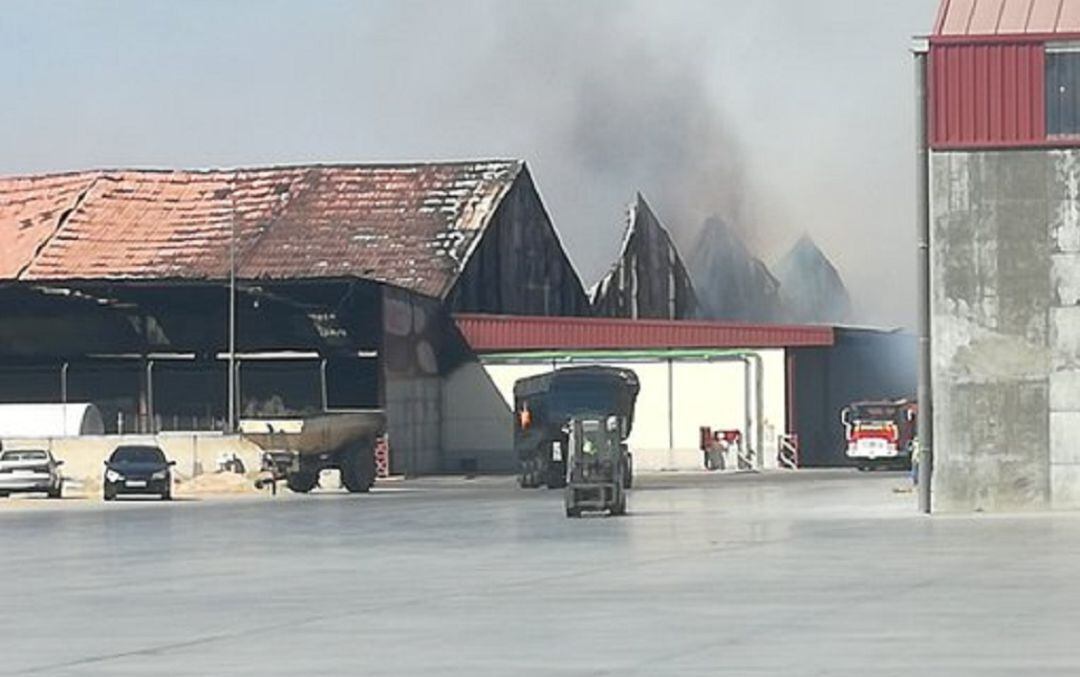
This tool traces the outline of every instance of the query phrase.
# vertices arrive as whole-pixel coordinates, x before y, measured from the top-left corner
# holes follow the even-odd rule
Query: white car
[[[49,498],[61,498],[63,480],[58,468],[64,463],[55,459],[48,450],[7,450],[0,453],[0,498],[16,492],[33,493],[46,493]]]

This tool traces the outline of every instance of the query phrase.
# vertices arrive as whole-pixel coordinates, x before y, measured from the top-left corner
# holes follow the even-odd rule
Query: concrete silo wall
[[[992,510],[1054,508],[1080,508],[1080,174],[1080,151],[1016,151],[935,153],[932,159],[932,353],[935,396],[935,506],[945,510]]]

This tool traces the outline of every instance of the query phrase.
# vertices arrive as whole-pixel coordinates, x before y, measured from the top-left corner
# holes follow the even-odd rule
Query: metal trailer
[[[619,417],[611,416],[606,418],[572,419],[569,425],[569,442],[567,450],[567,482],[564,491],[564,503],[567,517],[579,517],[584,511],[607,511],[611,516],[625,515],[627,504],[627,489],[625,480],[628,470],[622,449]]]
[[[321,470],[336,469],[340,471],[342,485],[350,492],[367,492],[374,483],[376,475],[375,447],[386,431],[386,417],[380,409],[359,411],[335,411],[303,417],[242,419],[239,424],[242,435],[263,449],[263,473],[256,482],[256,487],[271,486],[276,490],[276,482],[285,480],[290,490],[304,494],[317,487]]]
[[[569,442],[568,425],[572,418],[615,416],[619,420],[620,446],[627,470],[624,480],[628,489],[632,482],[632,455],[625,442],[632,430],[635,402],[640,389],[639,380],[633,370],[601,366],[570,367],[520,379],[515,384],[514,449],[521,465],[519,484],[523,487],[563,488],[566,483],[566,452]]]

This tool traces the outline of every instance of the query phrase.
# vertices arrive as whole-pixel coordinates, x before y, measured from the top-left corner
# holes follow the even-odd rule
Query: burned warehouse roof
[[[593,287],[590,293],[595,315],[610,317],[677,319],[693,318],[697,310],[696,296],[686,266],[668,232],[640,193],[628,209],[627,224],[618,258],[606,276]]]
[[[0,281],[139,280],[225,280],[230,274],[231,247],[235,244],[236,274],[243,279],[366,278],[434,297],[447,296],[511,186],[527,171],[522,161],[477,161],[415,164],[323,165],[200,171],[113,170],[0,178]]]

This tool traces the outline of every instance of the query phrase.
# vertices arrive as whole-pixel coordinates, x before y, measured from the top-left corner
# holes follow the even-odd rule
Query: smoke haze
[[[937,1],[771,0],[533,2],[377,0],[368,3],[192,0],[183,3],[124,1],[38,3],[8,2],[0,29],[0,53],[12,67],[0,71],[9,134],[0,135],[0,171],[11,173],[122,165],[203,167],[272,163],[509,157],[526,158],[570,254],[588,286],[600,277],[617,253],[625,206],[640,189],[688,256],[701,222],[716,214],[740,233],[752,251],[771,263],[806,232],[832,260],[852,292],[856,322],[910,324],[914,318],[913,166],[913,103],[909,36],[929,30]]]

